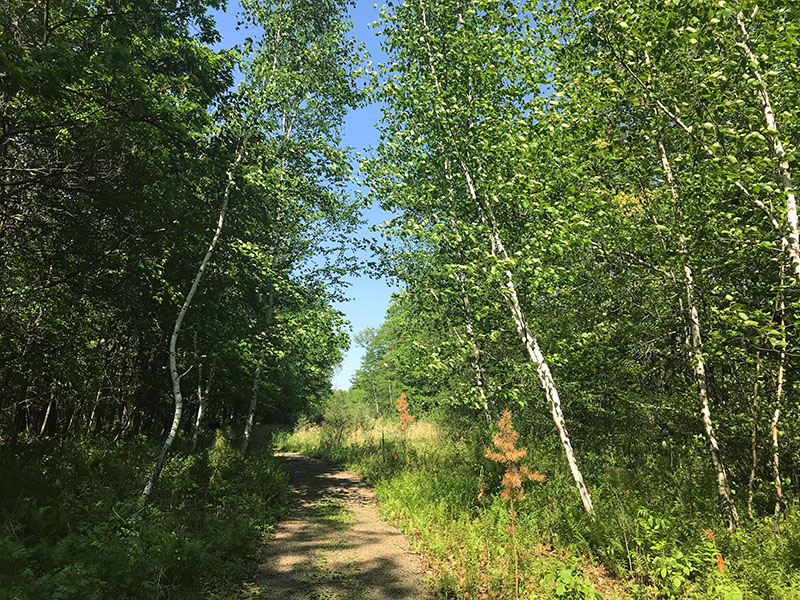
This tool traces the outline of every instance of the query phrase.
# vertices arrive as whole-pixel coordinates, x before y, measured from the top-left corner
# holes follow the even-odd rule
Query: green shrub
[[[140,492],[159,447],[142,439],[118,445],[95,441],[37,442],[21,447],[16,455],[3,454],[0,460],[0,478],[17,483],[0,489],[0,599],[13,599],[216,598],[234,598],[255,567],[260,540],[286,505],[288,487],[285,475],[267,453],[250,454],[246,460],[221,440],[205,453],[173,456],[166,465],[151,505],[141,508]]]

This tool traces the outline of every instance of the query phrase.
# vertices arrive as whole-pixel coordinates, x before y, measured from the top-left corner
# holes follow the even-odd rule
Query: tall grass
[[[596,521],[586,518],[557,447],[548,440],[519,440],[536,458],[536,468],[547,478],[543,482],[525,484],[525,496],[514,501],[514,535],[518,543],[519,598],[614,598],[725,600],[795,600],[800,597],[800,517],[792,510],[781,539],[773,537],[769,522],[747,524],[738,534],[730,535],[714,521],[715,507],[695,496],[697,483],[685,473],[703,473],[702,465],[684,465],[685,471],[654,464],[647,474],[625,470],[612,457],[588,457],[596,473],[590,488],[598,511]],[[442,597],[481,599],[515,598],[514,548],[508,546],[512,517],[502,481],[507,469],[484,456],[489,440],[474,429],[459,427],[449,429],[423,419],[410,424],[406,433],[409,456],[408,467],[391,457],[402,450],[403,436],[397,421],[381,420],[351,429],[337,444],[327,426],[303,428],[279,439],[282,447],[328,460],[356,471],[375,487],[383,513],[408,535],[425,558],[434,588]],[[715,531],[713,541],[703,530]],[[725,568],[718,568],[721,555]]]

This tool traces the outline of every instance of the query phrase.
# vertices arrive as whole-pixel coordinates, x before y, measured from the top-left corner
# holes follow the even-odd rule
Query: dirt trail
[[[246,598],[264,600],[421,600],[431,598],[420,581],[420,563],[407,541],[395,528],[380,519],[374,494],[354,473],[338,470],[320,461],[293,452],[275,455],[288,471],[293,490],[292,508],[286,518],[277,524],[265,550],[261,568],[254,585],[246,594]]]

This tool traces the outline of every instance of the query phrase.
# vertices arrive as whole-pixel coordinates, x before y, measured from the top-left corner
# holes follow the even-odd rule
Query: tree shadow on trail
[[[299,455],[286,455],[278,457],[289,473],[294,493],[293,508],[285,520],[278,524],[262,555],[262,565],[254,586],[244,595],[246,599],[275,600],[408,600],[427,597],[417,580],[401,534],[378,518],[372,491],[352,474],[339,471],[322,462]]]

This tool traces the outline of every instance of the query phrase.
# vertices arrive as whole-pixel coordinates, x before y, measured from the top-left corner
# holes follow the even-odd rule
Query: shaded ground
[[[254,584],[244,596],[250,600],[418,600],[430,598],[420,582],[420,564],[404,537],[392,526],[380,519],[374,494],[354,473],[337,470],[323,462],[294,453],[281,453],[276,456],[288,471],[293,490],[293,507],[287,517],[277,524],[265,550],[261,568]]]

